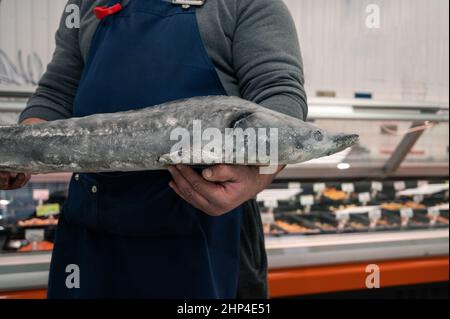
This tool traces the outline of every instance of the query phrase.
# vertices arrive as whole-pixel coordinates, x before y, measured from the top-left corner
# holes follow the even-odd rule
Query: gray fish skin
[[[358,142],[358,136],[345,134],[331,135],[317,127],[281,113],[275,112],[248,101],[236,97],[216,96],[209,96],[180,100],[134,111],[95,115],[30,125],[0,126],[0,171],[33,173],[74,172],[104,172],[127,171],[160,170],[173,163],[164,159],[171,151],[172,146],[179,141],[169,139],[173,129],[180,127],[187,129],[192,132],[193,120],[201,120],[202,128],[217,128],[223,132],[227,128],[278,128],[278,164],[294,164],[333,154],[353,145]],[[209,163],[197,162],[190,165],[203,165]],[[253,162],[248,165],[258,165]]]

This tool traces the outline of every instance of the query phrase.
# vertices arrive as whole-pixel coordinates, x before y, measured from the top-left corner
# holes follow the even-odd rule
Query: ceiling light
[[[337,166],[338,169],[341,170],[346,170],[350,168],[352,166],[348,163],[339,163]]]

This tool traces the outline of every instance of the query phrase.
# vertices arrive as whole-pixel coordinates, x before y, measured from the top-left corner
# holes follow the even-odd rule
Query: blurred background
[[[360,144],[340,154],[287,168],[269,189],[258,196],[264,224],[270,271],[270,293],[272,297],[341,297],[346,298],[409,297],[448,298],[448,195],[449,128],[448,119],[449,89],[449,0],[284,0],[291,12],[296,24],[302,51],[310,112],[308,120],[330,131],[353,131],[361,135]],[[0,191],[0,297],[45,296],[46,283],[53,238],[59,212],[64,202],[69,176],[65,174],[35,176],[25,189],[14,191]],[[0,125],[14,123],[44,71],[54,49],[54,34],[67,0],[0,0]],[[371,272],[367,265],[376,265],[383,277],[380,289],[368,289],[366,279]]]

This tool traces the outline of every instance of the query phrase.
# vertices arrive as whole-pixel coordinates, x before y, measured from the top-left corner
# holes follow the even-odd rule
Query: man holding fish
[[[282,0],[217,0],[195,1],[133,0],[90,1],[70,0],[68,4],[79,6],[81,15],[81,28],[67,28],[67,11],[63,16],[56,37],[56,47],[53,57],[34,94],[20,117],[21,124],[26,125],[103,113],[112,113],[137,109],[185,98],[220,95],[238,96],[278,112],[303,120],[307,113],[300,51],[294,23]],[[259,168],[241,165],[215,165],[198,170],[184,165],[168,166],[168,171],[119,172],[107,173],[75,173],[71,179],[68,198],[60,217],[51,266],[49,284],[49,298],[263,298],[267,296],[267,266],[261,222],[254,196],[271,183],[276,174],[259,174]],[[20,172],[12,173],[0,172],[0,189],[9,190],[20,188],[29,181],[30,175]],[[79,289],[66,287],[66,267],[72,264],[79,266],[81,278]]]

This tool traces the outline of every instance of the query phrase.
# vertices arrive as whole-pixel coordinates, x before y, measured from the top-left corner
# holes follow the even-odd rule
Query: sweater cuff
[[[295,99],[287,95],[275,95],[260,102],[259,104],[270,109],[299,119],[305,121],[307,116],[308,110],[307,103],[302,99]]]
[[[29,106],[23,110],[19,117],[19,123],[29,118],[37,118],[48,121],[52,121],[57,120],[66,119],[69,117],[57,111],[52,108],[44,106],[36,105],[32,105],[34,106]]]

